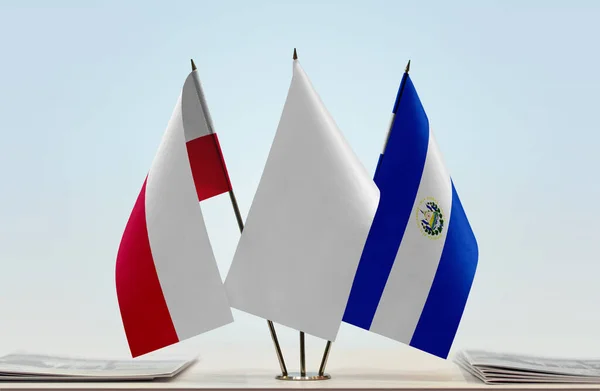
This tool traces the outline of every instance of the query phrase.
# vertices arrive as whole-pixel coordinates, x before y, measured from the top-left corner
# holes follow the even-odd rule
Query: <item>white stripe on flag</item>
[[[194,79],[198,77],[197,72],[191,72],[185,81],[182,92],[182,114],[185,125],[185,142],[190,141],[210,134],[207,119],[207,115],[205,114],[199,99],[199,94],[196,88]],[[199,78],[196,82],[200,85]]]
[[[378,334],[406,343],[410,342],[426,301],[443,251],[452,204],[452,187],[450,177],[433,134],[430,129],[427,153],[421,180],[414,205],[393,265],[378,306],[370,330]],[[423,216],[420,210],[425,208],[424,201],[431,196],[442,209],[446,226],[439,238],[433,239],[424,235],[421,230],[419,222]]]
[[[232,322],[233,318],[211,246],[198,200],[187,153],[182,118],[182,101],[180,97],[148,175],[146,191],[146,215],[149,240],[157,273],[172,320],[180,340],[188,338]],[[197,98],[188,100],[197,102]]]

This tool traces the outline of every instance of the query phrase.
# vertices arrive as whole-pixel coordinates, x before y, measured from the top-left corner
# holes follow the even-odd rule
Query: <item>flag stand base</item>
[[[319,375],[318,373],[307,373],[303,375],[298,372],[290,373],[286,375],[280,375],[276,376],[276,380],[299,381],[305,381],[326,380],[331,379],[331,376],[328,374]]]
[[[327,362],[331,346],[331,341],[328,341],[326,346],[318,372],[311,372],[307,373],[306,369],[305,354],[305,333],[300,330],[300,372],[296,372],[288,373],[280,351],[278,349],[278,357],[280,361],[281,370],[282,370],[281,374],[274,377],[278,380],[291,381],[318,381],[332,379],[329,374],[325,373],[325,369]],[[270,323],[271,330],[273,331],[272,324]]]

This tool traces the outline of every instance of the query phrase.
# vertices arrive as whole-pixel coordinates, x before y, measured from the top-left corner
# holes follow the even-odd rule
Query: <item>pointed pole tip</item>
[[[408,73],[410,69],[411,60],[409,60],[407,64],[405,69],[405,73]]]
[[[193,59],[191,59],[191,61],[192,71],[198,70],[197,69],[197,68],[195,64]]]
[[[293,56],[293,60],[297,60],[298,58],[296,48],[294,48]]]

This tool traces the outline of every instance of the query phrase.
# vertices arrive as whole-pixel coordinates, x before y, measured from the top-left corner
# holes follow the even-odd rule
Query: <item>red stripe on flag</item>
[[[153,259],[147,230],[145,204],[146,178],[133,209],[124,232],[117,255],[116,268],[116,286],[121,315],[132,356],[136,357],[178,342],[179,340],[165,300]]]
[[[217,135],[214,133],[194,139],[186,143],[189,160],[196,189],[199,202],[231,190],[231,184],[221,150]]]

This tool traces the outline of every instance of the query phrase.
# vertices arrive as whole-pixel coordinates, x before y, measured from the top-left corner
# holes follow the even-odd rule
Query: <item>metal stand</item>
[[[295,373],[291,373],[285,376],[281,375],[276,376],[277,380],[300,381],[327,380],[331,378],[330,375],[326,374],[320,375],[316,373],[309,373],[302,375],[296,372]]]
[[[327,341],[327,342],[320,366],[319,371],[319,375],[324,375],[325,369],[327,362],[331,346],[332,341]]]
[[[267,320],[270,331],[271,336],[276,350],[276,354],[279,362],[282,374],[282,376],[287,376],[288,374],[285,362],[282,353],[274,326],[273,322],[271,320]]]
[[[306,371],[305,352],[305,333],[300,331],[300,372],[289,373],[276,376],[276,380],[301,381],[327,380],[331,378],[330,375],[325,373],[325,369],[331,345],[331,341],[328,341],[325,350],[318,373],[311,372],[307,373]]]

